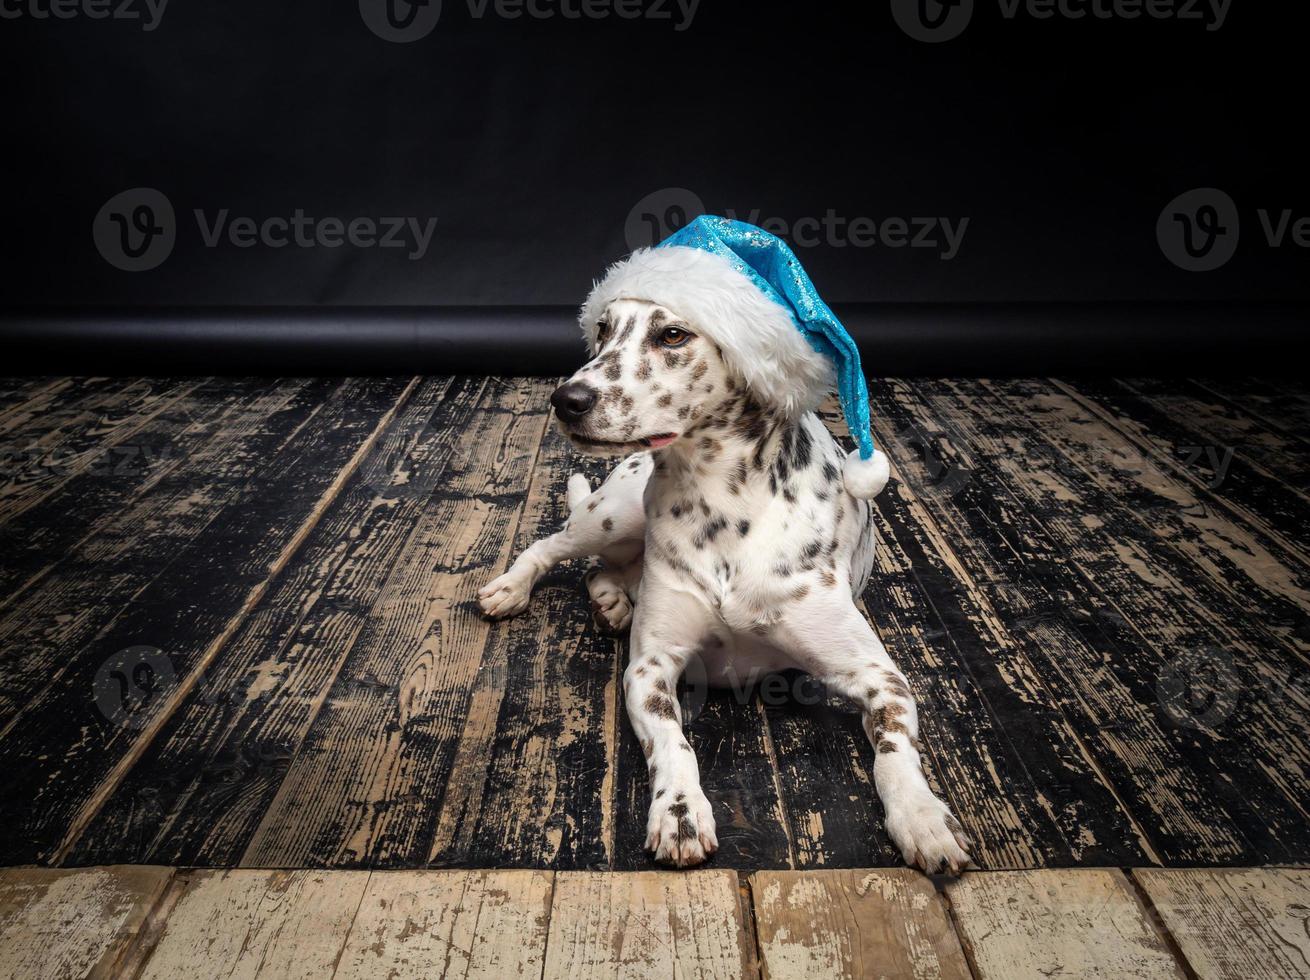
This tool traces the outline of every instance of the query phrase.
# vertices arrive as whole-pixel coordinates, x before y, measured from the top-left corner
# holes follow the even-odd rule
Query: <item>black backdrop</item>
[[[53,0],[0,0],[6,123],[3,300],[29,354],[58,351],[46,313],[93,308],[103,336],[121,330],[98,311],[169,307],[145,345],[184,336],[186,316],[173,308],[312,307],[333,315],[338,329],[386,335],[372,307],[575,306],[603,266],[695,207],[771,223],[789,236],[829,301],[856,310],[860,329],[877,331],[877,308],[849,304],[946,304],[1109,303],[1106,325],[1174,308],[1175,332],[1216,303],[1279,305],[1278,330],[1298,322],[1310,252],[1291,241],[1270,247],[1259,214],[1310,216],[1304,180],[1306,14],[1288,5],[1234,0],[1218,25],[1212,0],[1064,0],[1070,9],[1173,9],[1175,17],[1005,15],[1010,0],[978,0],[960,36],[927,44],[898,27],[888,0],[856,5],[699,2],[692,17],[673,0],[615,0],[642,16],[622,19],[610,2],[574,0],[533,0],[545,18],[480,0],[450,0],[392,12],[439,18],[426,36],[401,44],[378,37],[373,0],[170,0],[157,15],[145,0],[65,0],[75,17],[42,16]],[[345,242],[339,247],[205,242],[204,224],[294,216],[319,218],[435,221],[426,250]],[[1163,209],[1182,192],[1217,187],[1234,202],[1241,229],[1233,257],[1213,271],[1187,271],[1171,261],[1156,234]],[[146,272],[117,269],[92,234],[99,213],[114,196],[137,187],[157,190],[174,209],[172,251]],[[946,219],[959,237],[958,248],[896,246],[899,217],[913,239],[925,218]],[[496,319],[462,313],[443,336],[473,340]],[[1252,336],[1241,313],[1211,319],[1230,345]],[[263,318],[223,316],[228,337],[257,336]],[[279,319],[284,336],[313,336],[313,311]],[[1061,342],[1060,315],[1042,306],[1035,332]],[[96,3],[138,18],[88,16]],[[134,221],[130,194],[118,220]],[[307,231],[335,237],[331,222]],[[983,318],[1003,333],[1005,315]],[[553,313],[546,332],[568,327]]]

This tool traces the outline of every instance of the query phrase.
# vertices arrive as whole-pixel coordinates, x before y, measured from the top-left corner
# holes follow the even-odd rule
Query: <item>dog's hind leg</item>
[[[563,530],[537,541],[520,555],[509,570],[479,590],[478,597],[482,612],[493,619],[518,615],[526,608],[533,588],[541,577],[562,561],[599,555],[607,559],[640,554],[644,530],[644,511],[641,500],[644,481],[619,476],[621,467],[595,493],[588,492],[587,480],[578,473],[569,479],[567,499],[572,512]],[[621,623],[624,618],[618,599],[611,594],[610,586],[616,581],[608,576],[598,581],[605,594],[605,606]],[[593,600],[599,602],[596,590],[591,588]]]

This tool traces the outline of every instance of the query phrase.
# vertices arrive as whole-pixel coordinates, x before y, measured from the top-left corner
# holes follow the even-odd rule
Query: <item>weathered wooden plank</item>
[[[1065,976],[1085,978],[1171,978],[1177,980],[1185,976],[1119,870],[1073,869],[968,873],[945,888],[965,951],[978,980],[1023,980]]]
[[[1306,435],[1310,427],[1310,391],[1303,385],[1256,378],[1235,377],[1231,378],[1196,378],[1196,384],[1227,402],[1239,411],[1259,420],[1271,428],[1295,439],[1306,441]]]
[[[70,856],[78,864],[125,860],[207,866],[231,866],[239,860],[347,655],[451,457],[468,437],[471,419],[487,381],[438,379],[421,382],[261,603],[245,619],[199,687],[179,707],[102,808]]]
[[[1025,453],[1003,452],[1001,446],[1032,446],[1036,437],[1025,417],[1000,416],[982,398],[931,382],[889,385],[876,398],[880,425],[897,431],[882,437],[904,475],[914,484],[944,547],[991,617],[1002,623],[1013,644],[1001,669],[1015,687],[1029,686],[1025,678],[1038,678],[1029,696],[1061,714],[1083,759],[1109,787],[1114,797],[1083,803],[1077,786],[1059,795],[1060,807],[1071,806],[1066,831],[1076,843],[1077,863],[1142,864],[1140,855],[1116,854],[1119,840],[1141,833],[1170,857],[1202,861],[1237,860],[1247,848],[1245,839],[1214,801],[1208,779],[1192,775],[1159,726],[1154,684],[1132,691],[1107,667],[1123,655],[1086,602],[1087,585],[1069,561],[1069,543],[1048,532],[1047,525],[1072,520],[1071,536],[1087,537],[1068,504],[1082,488],[1061,482],[1053,500],[1044,494],[1050,482],[1064,480],[1064,473],[1046,475],[1047,484],[1037,483]],[[1030,727],[1019,742],[1026,755],[1046,736]],[[1002,724],[1015,735],[1014,713],[1025,710],[1013,702],[1001,712]],[[1107,810],[1124,812],[1116,822],[1095,822]],[[1105,514],[1106,502],[1090,500],[1087,513]]]
[[[1266,634],[1260,645],[1268,645],[1270,633],[1306,664],[1310,661],[1310,564],[1262,529],[1238,517],[1207,490],[1142,447],[1142,434],[1128,435],[1135,427],[1103,408],[1094,409],[1067,390],[1042,381],[1013,381],[991,387],[1017,411],[1027,411],[1041,417],[1044,435],[1072,466],[1086,472],[1100,487],[1133,509],[1134,524],[1146,524],[1157,537],[1150,550],[1163,556],[1182,554],[1190,567],[1181,579],[1192,592],[1218,592],[1227,598],[1227,606],[1245,610],[1245,617]]]
[[[695,755],[703,789],[714,811],[719,850],[711,860],[724,867],[793,867],[790,836],[778,795],[776,758],[765,719],[754,690],[742,695],[730,689],[706,689],[681,684],[684,733]],[[617,870],[646,869],[658,867],[644,847],[650,794],[645,758],[629,723],[620,690],[620,724],[615,812],[613,865]]]
[[[478,614],[474,596],[476,584],[507,561],[528,477],[547,419],[547,382],[527,379],[513,384],[495,382],[460,443],[368,615],[321,708],[242,857],[243,866],[340,866],[415,867],[425,863],[435,831],[436,806],[464,725],[490,627]]]
[[[113,379],[77,397],[66,397],[47,413],[4,435],[0,453],[6,463],[0,477],[0,522],[10,522],[81,474],[90,473],[104,481],[131,476],[133,472],[159,464],[160,447],[156,443],[138,441],[139,434],[161,413],[175,407],[200,385],[199,380],[159,379]]]
[[[1175,538],[1161,536],[1146,522],[1177,519],[1174,504],[1136,499],[1127,485],[1063,444],[1069,431],[1093,423],[1065,419],[1044,409],[1044,399],[988,396],[1024,383],[924,382],[950,394],[929,399],[935,413],[951,420],[978,467],[997,467],[979,478],[995,481],[997,498],[1012,490],[1019,495],[1013,511],[995,520],[1017,522],[1040,543],[1042,534],[1050,539],[1051,560],[1026,563],[1056,599],[1056,608],[1089,627],[1082,631],[1094,650],[1101,644],[1097,631],[1113,641],[1113,651],[1066,670],[1081,689],[1074,720],[1091,712],[1090,742],[1113,745],[1124,725],[1131,740],[1152,739],[1151,720],[1186,764],[1198,793],[1226,812],[1250,847],[1224,857],[1224,850],[1241,842],[1226,831],[1213,840],[1193,839],[1221,852],[1211,857],[1171,848],[1163,837],[1158,847],[1166,860],[1208,862],[1279,859],[1299,853],[1308,845],[1299,772],[1305,747],[1278,705],[1295,703],[1304,695],[1292,688],[1278,693],[1277,682],[1287,665],[1264,654],[1272,638],[1174,550]],[[1168,767],[1158,777],[1149,775],[1153,757],[1126,744],[1103,758],[1128,770],[1145,765],[1143,786],[1137,790],[1119,779],[1115,785],[1165,818],[1169,805],[1156,794],[1171,785]],[[1187,817],[1163,825],[1167,830],[1186,832]],[[1021,555],[1031,548],[1027,540],[1017,540]],[[1183,799],[1196,795],[1183,784]],[[1233,751],[1234,738],[1248,749]]]
[[[827,693],[814,679],[795,671],[762,681],[759,695],[773,741],[779,796],[792,844],[791,864],[795,867],[897,866],[904,862],[886,834],[883,811],[873,779],[873,753],[855,707]]]
[[[1254,869],[1245,870],[1145,869],[1132,872],[1149,898],[1153,908],[1198,977],[1219,980],[1247,980],[1254,977],[1293,980],[1310,976],[1310,931],[1306,930],[1310,901],[1310,870]]]
[[[909,869],[758,872],[751,877],[753,903],[763,976],[771,980],[813,980],[820,977],[863,977],[965,980],[972,977],[942,900],[927,877]]]
[[[20,593],[53,569],[64,555],[76,552],[87,537],[111,515],[135,509],[139,500],[169,474],[180,468],[203,465],[203,455],[218,439],[229,440],[267,418],[270,412],[259,399],[280,383],[270,379],[249,380],[223,379],[208,382],[171,401],[134,431],[127,446],[112,447],[100,459],[67,474],[64,482],[30,503],[21,515],[12,515],[0,525],[0,549],[6,556],[0,571],[0,607],[12,604]]]
[[[312,980],[331,975],[343,951],[355,915],[368,882],[368,874],[313,871],[265,871],[233,870],[218,872],[197,871],[168,915],[162,932],[141,974],[142,980],[173,980],[178,977],[304,978]]]
[[[1189,381],[1133,378],[1118,383],[1162,412],[1192,437],[1176,454],[1191,468],[1197,468],[1206,485],[1221,485],[1235,457],[1243,459],[1305,496],[1310,490],[1310,443],[1273,427],[1258,417],[1240,409],[1202,385]]]
[[[397,980],[461,980],[541,977],[546,948],[553,880],[551,871],[428,871],[410,872],[372,872],[345,949],[334,976],[339,980],[385,977]]]
[[[244,413],[206,440],[185,468],[176,470],[122,510],[110,510],[92,524],[77,546],[31,576],[20,596],[0,613],[0,660],[6,682],[0,690],[0,725],[8,727],[36,690],[50,685],[70,663],[66,651],[80,649],[163,572],[182,550],[197,538],[285,440],[318,410],[336,382],[295,383],[259,395]]]
[[[1293,719],[1310,709],[1310,692],[1301,684],[1310,619],[1299,606],[1287,618],[1279,614],[1279,586],[1310,571],[1281,561],[1253,534],[1199,499],[1185,483],[1154,468],[1137,468],[1140,450],[1070,396],[1039,381],[986,383],[996,398],[978,406],[994,405],[1012,416],[1040,419],[1035,430],[1046,445],[1046,463],[1041,445],[1025,448],[1038,491],[1075,481],[1074,495],[1055,500],[1045,493],[1046,527],[1060,535],[1093,598],[1112,614],[1103,618],[1108,629],[1123,625],[1139,640],[1125,641],[1112,665],[1119,677],[1132,677],[1138,704],[1157,703],[1180,751],[1190,753],[1193,772],[1209,782],[1262,860],[1297,861],[1310,849],[1310,797],[1304,775],[1310,764],[1310,743]],[[1004,446],[1008,455],[1016,452],[1013,440]]]
[[[866,597],[885,644],[907,675],[920,707],[921,736],[927,748],[925,767],[935,788],[949,801],[974,842],[974,860],[984,868],[1060,865],[1090,860],[1142,861],[1144,854],[1131,826],[1057,706],[1057,699],[1028,663],[1025,648],[1027,623],[1004,620],[955,552],[950,536],[928,510],[930,501],[957,491],[963,472],[922,472],[920,427],[885,394],[895,382],[880,384],[879,437],[897,462],[894,483],[876,500],[880,545]]]
[[[615,742],[618,728],[617,697],[620,669],[615,639],[596,629],[583,580],[583,564],[577,561],[557,569],[538,584],[528,609],[521,616],[492,626],[453,764],[445,785],[429,862],[436,866],[590,868],[610,868]],[[571,472],[584,471],[595,487],[615,461],[579,457],[552,425],[543,438],[511,553],[514,557],[538,538],[562,529],[567,519],[566,483]]]
[[[74,977],[115,978],[133,940],[172,877],[172,869],[155,867],[106,867],[78,871],[28,868],[0,870],[0,976],[33,980]]]
[[[13,831],[0,848],[6,860],[59,860],[158,726],[197,683],[230,634],[303,539],[408,387],[403,381],[336,382],[330,396],[298,407],[243,446],[251,462],[238,479],[211,481],[211,474],[193,471],[179,476],[193,487],[182,512],[156,515],[156,520],[186,522],[189,508],[205,511],[184,547],[175,551],[176,537],[115,519],[78,556],[44,579],[0,625],[7,639],[32,656],[22,666],[45,664],[51,681],[35,691],[0,737],[0,757],[10,790],[0,802],[0,811]],[[130,576],[153,563],[154,571],[131,597],[104,610],[89,602],[95,617],[66,600],[98,582],[91,575],[99,562]],[[137,551],[123,569],[116,548],[124,544]]]
[[[745,936],[735,873],[730,871],[616,873],[559,872],[556,876],[544,973],[545,977],[596,978],[623,977],[737,978],[755,973],[753,958],[743,940]]]
[[[1304,493],[1253,461],[1250,455],[1233,446],[1196,446],[1196,434],[1187,421],[1108,380],[1081,380],[1075,385],[1057,380],[1054,385],[1087,411],[1117,431],[1125,443],[1138,453],[1144,467],[1155,467],[1192,489],[1201,500],[1237,525],[1242,526],[1287,563],[1310,567],[1310,503]],[[1234,457],[1226,459],[1228,449],[1234,450]],[[1310,582],[1310,572],[1302,580]]]
[[[74,401],[111,383],[113,379],[100,377],[71,378],[66,376],[38,380],[34,385],[19,388],[12,399],[6,399],[6,403],[0,413],[0,438],[10,437],[16,432],[39,432],[43,427],[42,419],[49,417],[63,403]]]

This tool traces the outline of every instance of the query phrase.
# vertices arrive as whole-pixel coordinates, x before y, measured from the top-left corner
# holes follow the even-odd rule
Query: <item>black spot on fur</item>
[[[689,807],[684,803],[678,802],[670,805],[668,809],[669,815],[679,818],[686,816],[689,812]],[[683,798],[682,794],[679,794],[679,801]]]
[[[743,519],[738,522],[737,529],[740,537],[744,537],[749,534],[751,527],[751,523],[748,519]]]
[[[646,710],[660,718],[667,720],[676,720],[676,715],[674,703],[671,698],[666,695],[656,693],[652,693],[643,704]]]
[[[606,517],[602,522],[602,529],[608,532],[613,530],[614,524],[613,519]]]

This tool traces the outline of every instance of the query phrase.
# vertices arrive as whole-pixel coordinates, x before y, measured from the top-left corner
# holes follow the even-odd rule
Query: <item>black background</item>
[[[389,43],[369,32],[355,2],[171,0],[153,32],[130,20],[3,19],[6,103],[4,300],[9,306],[577,304],[604,265],[628,251],[624,225],[637,202],[666,187],[690,188],[709,210],[792,220],[808,216],[970,218],[962,250],[949,262],[930,249],[820,245],[800,252],[829,301],[1300,300],[1309,256],[1291,245],[1272,251],[1262,241],[1255,208],[1310,213],[1303,183],[1305,15],[1284,6],[1235,0],[1221,29],[1179,20],[1004,19],[997,0],[981,0],[964,35],[940,45],[917,42],[896,27],[886,2],[850,5],[702,2],[687,30],[656,20],[471,17],[466,0],[446,0],[437,29],[414,44]],[[289,215],[297,206],[312,215],[437,217],[434,242],[422,261],[409,261],[402,250],[203,247],[191,209],[256,217]],[[1196,186],[1220,187],[1238,201],[1243,237],[1235,259],[1214,273],[1186,273],[1166,261],[1155,240],[1155,220],[1173,196]],[[176,250],[157,270],[130,274],[110,267],[92,245],[91,221],[109,196],[137,185],[159,188],[174,203],[180,221]]]

